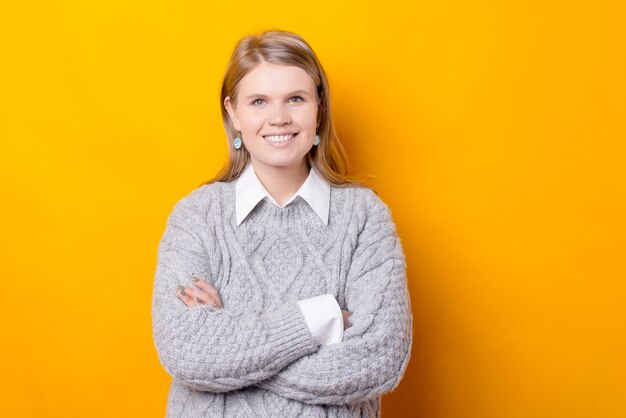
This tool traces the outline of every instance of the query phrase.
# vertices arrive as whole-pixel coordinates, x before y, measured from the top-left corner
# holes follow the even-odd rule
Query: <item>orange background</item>
[[[274,27],[294,31],[308,39],[329,73],[338,132],[348,150],[354,172],[378,176],[373,185],[392,210],[407,255],[414,321],[413,356],[399,389],[383,397],[383,416],[439,418],[626,417],[626,315],[625,128],[626,102],[626,10],[616,2],[487,2],[340,2],[323,0],[311,3],[241,1],[217,6],[206,2],[112,2],[0,2],[0,210],[2,375],[0,409],[5,417],[163,417],[170,376],[160,367],[152,341],[150,307],[157,246],[173,203],[218,171],[226,156],[225,136],[220,118],[219,85],[234,43],[243,35]]]

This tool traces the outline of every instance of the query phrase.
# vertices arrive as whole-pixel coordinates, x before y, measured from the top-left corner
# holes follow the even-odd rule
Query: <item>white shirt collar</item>
[[[239,225],[261,200],[265,199],[268,200],[277,206],[280,206],[273,197],[269,194],[256,175],[252,163],[249,163],[236,181],[236,213],[237,225]],[[330,186],[319,174],[314,167],[311,167],[307,178],[300,188],[284,206],[289,205],[297,196],[301,196],[327,226],[328,222],[330,203]]]

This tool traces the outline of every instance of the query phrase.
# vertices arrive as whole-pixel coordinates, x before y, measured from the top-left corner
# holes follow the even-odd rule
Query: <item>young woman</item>
[[[172,378],[165,415],[173,417],[380,417],[380,396],[397,387],[409,360],[412,340],[412,317],[406,279],[405,255],[389,210],[375,192],[347,174],[346,160],[331,119],[329,87],[325,72],[308,43],[296,34],[277,30],[243,38],[236,46],[221,86],[222,117],[228,138],[229,161],[216,178],[201,185],[175,203],[159,245],[152,304],[153,334],[159,360]]]

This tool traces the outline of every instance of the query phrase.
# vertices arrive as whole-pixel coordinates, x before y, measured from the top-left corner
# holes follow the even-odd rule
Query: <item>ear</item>
[[[241,131],[241,128],[239,122],[237,118],[230,99],[230,96],[227,96],[224,100],[224,105],[228,113],[235,130],[240,131]]]

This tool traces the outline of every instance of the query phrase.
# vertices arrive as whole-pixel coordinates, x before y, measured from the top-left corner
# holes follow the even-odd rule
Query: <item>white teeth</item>
[[[287,141],[293,137],[292,133],[288,135],[279,135],[265,136],[264,138],[272,142],[283,142]]]

